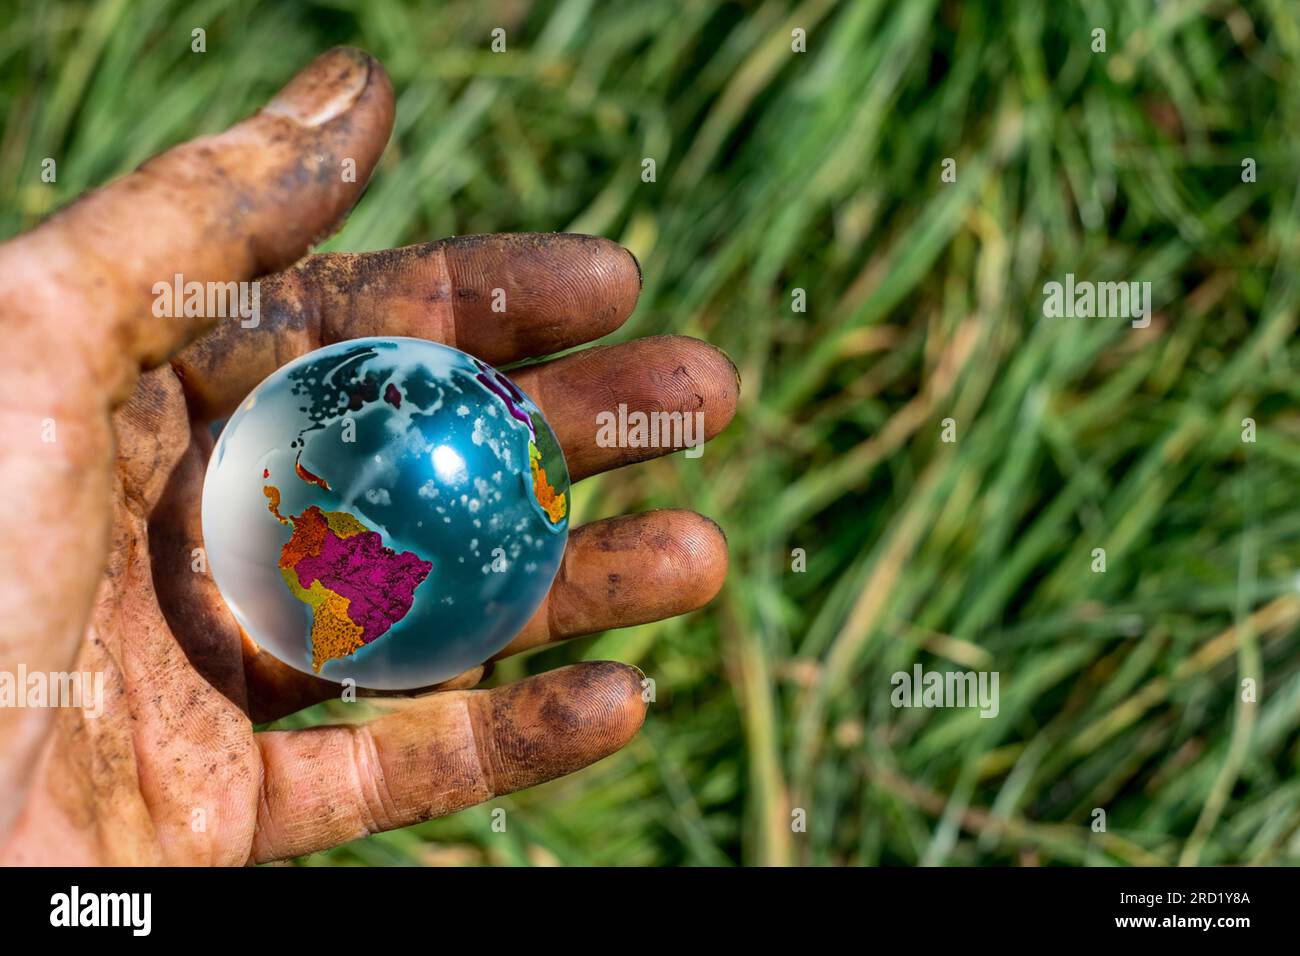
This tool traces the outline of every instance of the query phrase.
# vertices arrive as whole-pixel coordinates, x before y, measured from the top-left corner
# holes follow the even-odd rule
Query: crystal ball
[[[437,684],[483,662],[505,646],[539,607],[559,567],[567,538],[570,499],[568,470],[555,435],[535,404],[503,374],[455,348],[416,338],[359,338],[319,349],[278,369],[249,395],[220,431],[209,462],[202,497],[202,525],[208,569],[238,622],[259,648],[300,671],[374,690],[409,690]]]

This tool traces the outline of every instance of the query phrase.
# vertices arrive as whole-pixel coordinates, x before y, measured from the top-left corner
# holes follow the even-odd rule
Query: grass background
[[[637,253],[647,276],[640,308],[617,338],[671,331],[706,337],[734,356],[745,380],[739,417],[697,462],[677,456],[584,483],[575,496],[578,520],[657,506],[691,507],[717,518],[728,532],[734,564],[724,594],[704,613],[572,643],[498,668],[501,681],[584,657],[633,661],[657,681],[658,698],[641,736],[623,752],[580,774],[458,815],[313,856],[306,864],[1015,864],[1276,863],[1300,861],[1300,530],[1296,344],[1300,10],[1286,0],[1038,3],[985,0],[686,2],[291,3],[50,1],[0,11],[0,234],[7,236],[160,149],[248,114],[314,54],[335,43],[359,44],[383,60],[399,92],[395,138],[354,216],[329,248],[368,250],[474,231],[569,230],[612,236]],[[1146,331],[1117,320],[1043,320],[1042,284],[1064,276],[1152,282],[1157,311]],[[891,708],[891,673],[924,667],[1000,672],[1001,714]],[[507,29],[508,53],[489,52],[490,30]],[[57,185],[39,181],[45,156],[58,159]],[[641,182],[641,158],[656,158],[657,183]],[[790,52],[792,28],[807,30],[807,53]],[[189,51],[194,27],[207,30],[207,53]],[[791,808],[806,810],[807,832],[791,832]],[[490,811],[507,809],[507,832],[492,832]],[[1241,702],[1242,678],[1256,681],[1258,702]],[[1242,158],[1256,160],[1258,181],[1242,182]],[[940,441],[942,419],[954,419],[957,442]],[[955,184],[939,178],[946,157],[957,160]],[[1257,421],[1257,442],[1242,442],[1244,417]],[[1106,29],[1106,53],[1091,51],[1093,29]],[[1106,573],[1093,573],[1093,548],[1106,549]],[[1092,831],[1093,808],[1106,810],[1107,832]],[[793,289],[806,289],[807,312],[792,310]],[[792,572],[792,549],[805,549],[806,571]]]

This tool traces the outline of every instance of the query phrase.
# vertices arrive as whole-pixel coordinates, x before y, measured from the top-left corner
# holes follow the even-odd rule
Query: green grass
[[[440,821],[350,844],[306,863],[827,864],[1113,864],[1300,862],[1300,415],[1297,409],[1299,12],[1287,2],[856,2],[458,4],[450,7],[398,2],[130,4],[106,2],[34,4],[0,31],[0,222],[6,236],[161,148],[246,115],[316,51],[340,42],[365,46],[387,65],[399,94],[396,136],[356,214],[329,248],[366,250],[475,231],[570,230],[610,235],[639,255],[647,280],[639,309],[617,338],[672,331],[708,338],[735,357],[745,382],[738,418],[697,462],[678,456],[584,483],[575,495],[580,520],[659,506],[693,507],[727,530],[734,562],[725,592],[706,612],[558,647],[498,669],[502,681],[583,657],[630,660],[656,679],[659,698],[639,739],[589,771]],[[1120,320],[1043,320],[1042,284],[1064,276],[1152,282],[1157,312],[1144,332]],[[913,666],[999,671],[1001,714],[892,708],[890,675]],[[58,186],[39,182],[44,156],[59,158]],[[508,54],[487,51],[494,26],[508,28]],[[791,28],[808,30],[808,53],[790,53]],[[207,28],[207,54],[188,51],[193,27]],[[508,833],[492,832],[491,807],[508,808]],[[1242,678],[1257,681],[1258,703],[1241,703]],[[957,159],[957,183],[940,182],[943,158]],[[807,833],[791,832],[792,807],[807,810]],[[1093,28],[1107,29],[1107,53],[1090,51]],[[657,159],[658,182],[640,181],[645,156]],[[1242,183],[1242,158],[1258,162],[1258,182]],[[1091,832],[1093,808],[1106,809],[1107,833]],[[1106,549],[1106,573],[1091,572],[1093,548]],[[1240,440],[1246,416],[1257,421],[1258,442]],[[791,311],[793,289],[806,289],[807,312]],[[940,441],[943,419],[955,420],[957,442]],[[806,572],[791,571],[793,548],[806,550]]]

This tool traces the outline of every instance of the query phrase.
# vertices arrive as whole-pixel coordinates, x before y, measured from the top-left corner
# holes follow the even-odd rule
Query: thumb
[[[340,48],[324,53],[294,77],[262,111],[220,134],[187,142],[145,162],[138,170],[76,201],[27,234],[0,246],[0,295],[9,325],[79,351],[104,394],[120,401],[129,391],[139,367],[160,362],[209,325],[211,315],[160,319],[151,314],[158,282],[171,286],[179,273],[185,283],[245,280],[286,267],[337,226],[361,192],[388,139],[393,123],[393,93],[386,74],[376,60],[359,50]]]

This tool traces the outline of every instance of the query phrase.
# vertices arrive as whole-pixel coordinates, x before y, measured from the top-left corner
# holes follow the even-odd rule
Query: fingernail
[[[703,517],[712,524],[722,538],[725,544],[729,545],[729,541],[725,529],[714,519],[708,516],[701,516]]]
[[[638,279],[638,288],[642,290],[644,286],[643,275],[643,271],[640,262],[634,253],[629,249],[623,247],[624,249],[631,258],[637,271]]]
[[[312,127],[323,125],[346,112],[357,100],[369,82],[372,60],[368,54],[354,48],[338,47],[323,54],[302,70],[272,99],[262,112],[286,117],[303,126]]]
[[[737,395],[739,395],[742,389],[742,379],[740,370],[736,362],[729,354],[719,348],[718,350],[732,367],[735,377]]]

